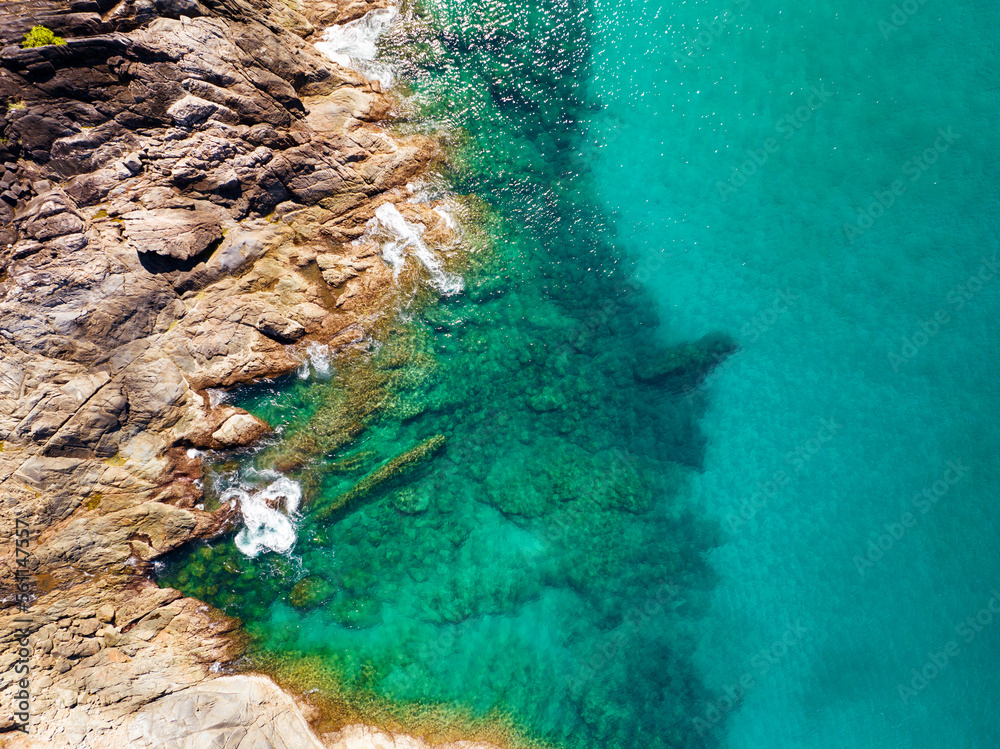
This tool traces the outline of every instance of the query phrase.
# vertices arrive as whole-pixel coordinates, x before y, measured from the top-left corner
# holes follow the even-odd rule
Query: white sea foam
[[[305,350],[305,357],[297,371],[299,379],[307,379],[312,375],[322,379],[328,379],[332,371],[332,359],[329,344],[321,344],[315,341],[309,343]]]
[[[307,347],[306,352],[313,370],[318,377],[327,378],[331,375],[331,357],[329,345],[312,342]]]
[[[443,207],[436,207],[432,210],[442,217],[448,229],[454,232],[457,230],[458,226],[457,222],[451,211]]]
[[[241,552],[250,557],[254,557],[266,550],[286,554],[293,548],[296,540],[296,523],[302,494],[301,488],[295,481],[283,476],[273,481],[264,488],[252,493],[236,486],[228,490],[219,498],[224,502],[237,502],[245,526],[235,536],[235,543]]]
[[[394,276],[398,278],[409,254],[414,255],[429,272],[431,285],[444,295],[449,295],[462,291],[463,285],[461,277],[446,272],[440,260],[422,239],[424,228],[421,224],[408,223],[393,204],[386,203],[376,209],[374,218],[369,221],[366,234],[382,239],[380,249],[383,260],[393,269]]]
[[[229,399],[230,395],[229,391],[218,388],[209,388],[207,391],[209,398],[210,407],[214,408]]]
[[[357,71],[370,80],[378,80],[385,89],[393,85],[394,77],[390,67],[375,61],[377,50],[376,41],[386,31],[396,18],[398,14],[395,8],[371,10],[362,17],[354,21],[329,27],[324,33],[324,40],[316,44],[316,48],[338,65]]]
[[[461,227],[456,215],[460,210],[447,187],[440,179],[431,178],[413,182],[407,183],[406,189],[411,195],[405,202],[409,203],[429,205],[437,203],[432,210],[443,219],[447,228],[456,235],[461,234]]]

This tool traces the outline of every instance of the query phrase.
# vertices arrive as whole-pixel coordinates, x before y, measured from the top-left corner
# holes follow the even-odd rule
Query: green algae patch
[[[44,26],[36,25],[26,34],[24,39],[21,44],[22,48],[31,48],[52,45],[66,45],[65,39],[55,35],[53,31]]]
[[[386,332],[386,338],[374,354],[366,351],[350,351],[341,356],[331,382],[309,387],[303,403],[309,416],[293,423],[282,439],[262,452],[255,460],[258,465],[291,475],[302,483],[307,496],[311,497],[318,489],[326,473],[351,473],[361,468],[365,460],[364,453],[344,457],[343,452],[362,435],[366,428],[385,413],[397,407],[399,390],[418,387],[433,373],[435,362],[426,351],[428,344],[426,333],[409,327],[395,327]]]
[[[317,510],[313,517],[318,520],[325,520],[347,505],[365,497],[381,485],[388,481],[401,475],[427,460],[444,447],[446,440],[444,435],[438,434],[424,441],[415,447],[392,459],[366,476],[351,489],[341,494]]]
[[[467,708],[423,702],[394,702],[363,686],[348,687],[335,666],[316,656],[281,657],[270,654],[259,654],[250,659],[250,670],[262,672],[275,680],[281,687],[300,695],[315,708],[312,728],[319,734],[335,732],[349,725],[363,724],[391,733],[404,733],[419,738],[432,745],[464,741],[492,743],[501,749],[555,749],[554,745],[530,738],[526,728],[508,712],[492,711],[479,716]],[[373,678],[372,669],[367,669],[367,678]]]

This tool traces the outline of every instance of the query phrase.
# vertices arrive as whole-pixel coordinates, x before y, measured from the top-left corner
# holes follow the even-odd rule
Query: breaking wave
[[[370,80],[378,80],[384,88],[392,87],[394,80],[394,76],[390,66],[374,61],[377,51],[376,42],[398,16],[396,8],[385,8],[370,11],[360,18],[345,24],[334,25],[326,29],[323,41],[316,44],[316,48],[340,66],[354,70]]]
[[[234,486],[221,495],[221,501],[231,503],[236,502],[243,519],[244,527],[236,534],[235,544],[242,553],[252,558],[267,550],[283,554],[288,554],[295,545],[298,513],[302,495],[302,490],[298,483],[281,475],[259,491],[250,491]]]

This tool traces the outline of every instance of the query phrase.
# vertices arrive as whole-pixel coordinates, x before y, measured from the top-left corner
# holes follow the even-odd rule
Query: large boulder
[[[216,214],[205,210],[177,208],[163,208],[150,210],[137,210],[122,215],[125,225],[125,236],[131,246],[138,252],[152,253],[181,260],[188,260],[198,255],[223,236],[223,231]]]

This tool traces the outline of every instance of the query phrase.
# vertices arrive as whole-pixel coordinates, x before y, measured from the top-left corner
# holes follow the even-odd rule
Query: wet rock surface
[[[17,0],[0,4],[0,137],[0,533],[13,540],[16,528],[30,527],[31,606],[24,615],[15,605],[17,559],[13,542],[0,547],[0,666],[8,673],[23,635],[33,644],[31,734],[18,733],[9,710],[0,715],[0,735],[12,746],[142,746],[155,734],[168,746],[310,746],[315,741],[289,697],[263,677],[216,678],[209,667],[239,654],[238,623],[150,581],[151,562],[189,540],[219,533],[234,521],[229,507],[213,513],[202,510],[200,451],[248,445],[267,431],[267,425],[234,407],[213,404],[206,391],[285,373],[300,366],[305,346],[316,340],[336,350],[360,339],[399,292],[372,242],[355,243],[380,204],[408,199],[407,184],[426,169],[438,150],[429,138],[392,136],[378,125],[393,109],[380,87],[326,60],[312,45],[326,23],[355,19],[378,4],[265,0]],[[23,50],[18,43],[35,23],[49,27],[67,43]],[[0,682],[0,700],[11,705],[13,683]]]

